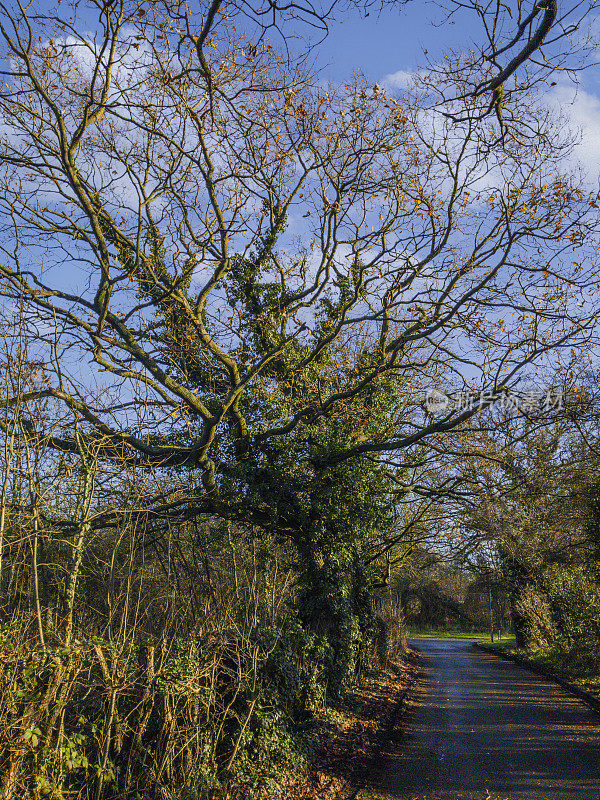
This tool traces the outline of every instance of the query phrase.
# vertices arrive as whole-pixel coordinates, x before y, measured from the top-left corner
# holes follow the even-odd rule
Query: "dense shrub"
[[[138,644],[125,649],[99,639],[74,642],[72,647],[48,647],[45,652],[31,641],[17,639],[13,628],[4,628],[1,643],[0,699],[2,711],[0,771],[4,798],[58,796],[73,791],[82,797],[149,796],[179,787],[181,798],[194,789],[197,797],[222,784],[259,791],[283,762],[293,759],[292,724],[301,691],[301,645],[291,634],[286,642],[274,641],[271,632],[250,636],[248,641],[230,631],[189,640],[173,640],[167,650]],[[278,652],[276,669],[270,660]]]
[[[267,798],[283,796],[282,772],[302,765],[308,748],[302,725],[324,709],[332,654],[326,637],[308,633],[292,616],[277,627],[207,630],[193,637],[125,645],[96,638],[74,641],[71,647],[49,646],[42,650],[24,623],[4,627],[0,639],[0,770],[4,800],[64,796],[72,792],[82,798],[141,797],[205,798],[221,796]],[[374,635],[364,647],[363,659],[378,654],[381,664],[400,653],[404,632],[398,619],[378,619]],[[350,633],[358,641],[358,627]]]
[[[513,624],[518,645],[522,647],[545,647],[555,640],[556,634],[556,628],[552,617],[550,605],[545,595],[534,587],[528,584],[521,588],[513,606]]]
[[[574,667],[582,671],[597,672],[600,667],[600,590],[597,584],[582,566],[576,568],[556,570],[549,576],[548,586],[551,613],[556,626],[557,633],[552,642],[552,647],[557,653],[566,655]]]

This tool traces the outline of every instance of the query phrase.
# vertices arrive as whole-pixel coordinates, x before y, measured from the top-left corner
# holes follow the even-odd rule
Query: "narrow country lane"
[[[415,703],[405,719],[405,733],[389,743],[381,769],[372,776],[365,796],[395,800],[600,800],[600,719],[584,704],[555,685],[513,664],[475,649],[468,640],[413,640],[413,645],[421,651],[424,676],[414,692]]]

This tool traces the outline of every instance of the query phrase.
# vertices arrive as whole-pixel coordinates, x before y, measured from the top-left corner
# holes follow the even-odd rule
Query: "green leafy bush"
[[[548,582],[551,613],[556,626],[557,633],[552,642],[552,648],[559,654],[565,654],[574,668],[581,672],[597,673],[600,666],[600,590],[598,585],[582,566],[570,569],[557,569],[553,571]]]

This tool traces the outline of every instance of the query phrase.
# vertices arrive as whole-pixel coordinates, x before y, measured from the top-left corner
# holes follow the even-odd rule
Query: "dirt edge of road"
[[[368,796],[363,794],[363,789],[368,783],[369,776],[376,770],[385,746],[398,731],[411,690],[421,672],[417,653],[410,649],[399,661],[390,663],[384,668],[371,668],[361,681],[351,689],[337,708],[329,731],[322,734],[320,743],[311,750],[304,766],[290,769],[280,783],[279,796],[292,800],[368,800]]]
[[[400,663],[391,664],[385,669],[373,670],[368,678],[351,692],[345,704],[347,725],[327,742],[324,756],[316,761],[312,778],[313,789],[308,796],[312,800],[369,800],[365,790],[369,782],[369,776],[379,767],[383,750],[397,730],[404,713],[410,692],[420,673],[417,653],[411,650]]]
[[[382,767],[382,755],[391,738],[401,736],[405,715],[411,703],[411,694],[414,687],[422,676],[422,666],[417,648],[409,651],[406,663],[398,674],[398,686],[394,696],[390,696],[382,703],[377,703],[373,709],[378,718],[378,722],[369,751],[354,776],[352,792],[342,800],[370,800],[371,796],[368,785],[370,775]]]
[[[600,700],[590,693],[573,684],[557,673],[540,666],[515,654],[475,642],[471,645],[476,649],[493,655],[505,660],[511,661],[526,669],[558,684],[564,689],[584,702],[596,713],[600,715]]]

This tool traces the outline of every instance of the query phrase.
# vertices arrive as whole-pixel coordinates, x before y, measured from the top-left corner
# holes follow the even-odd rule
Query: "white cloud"
[[[550,108],[557,111],[563,118],[565,123],[572,131],[576,142],[572,158],[573,166],[578,165],[583,169],[589,182],[596,183],[600,180],[600,97],[566,82],[552,88],[545,99]],[[401,69],[384,77],[380,84],[387,90],[407,91],[413,88],[423,74],[421,71],[413,71]]]
[[[585,170],[590,181],[596,182],[600,175],[600,99],[595,95],[569,85],[564,84],[555,87],[549,97],[550,105],[559,110],[577,137],[577,142],[574,153],[575,158]]]
[[[415,78],[419,75],[418,71],[397,70],[396,72],[386,75],[382,81],[382,86],[386,89],[396,89],[405,90],[410,88],[414,85]]]

